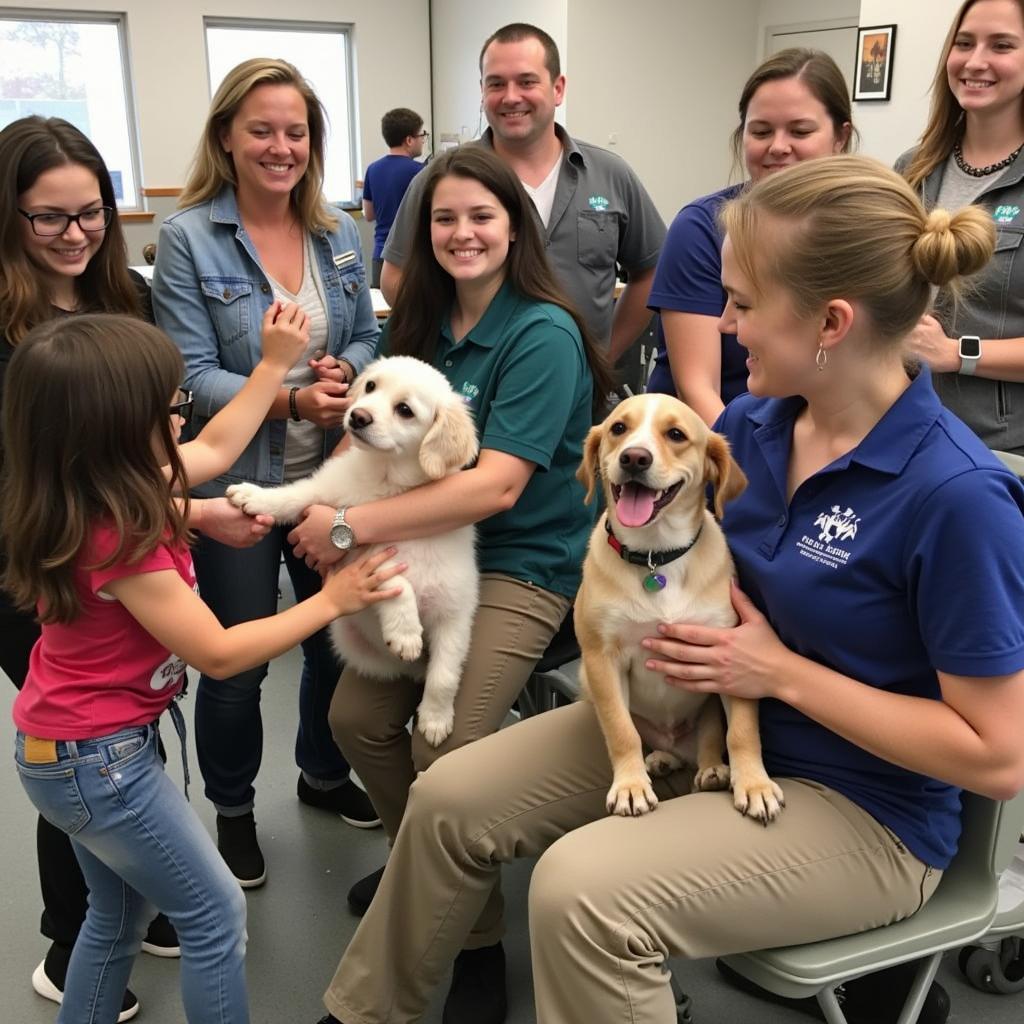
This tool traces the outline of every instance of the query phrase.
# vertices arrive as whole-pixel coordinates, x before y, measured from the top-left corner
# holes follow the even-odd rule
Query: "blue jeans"
[[[34,806],[51,824],[69,834],[89,890],[89,906],[70,961],[58,1024],[100,1024],[116,1020],[134,960],[147,928],[159,908],[175,925],[181,946],[181,985],[186,1018],[192,1024],[246,1024],[249,1020],[244,964],[246,940],[244,895],[182,793],[166,775],[157,747],[157,728],[153,725],[128,728],[98,739],[57,742],[55,759],[42,764],[37,753],[27,762],[24,734],[17,734],[15,756],[22,784]]]
[[[220,812],[233,816],[252,810],[255,792],[253,786],[262,759],[263,731],[260,709],[260,686],[267,673],[267,663],[222,681],[201,675],[196,695],[195,722],[197,754],[207,797]],[[201,536],[192,552],[201,595],[224,627],[277,613],[278,577],[282,553],[298,601],[319,592],[321,577],[296,557],[286,539],[291,527],[276,527],[261,542],[247,549],[235,549]],[[326,716],[342,669],[323,629],[302,642],[304,661],[299,690],[299,722],[296,743],[296,763],[311,777],[326,781],[344,780],[350,769],[334,741]]]

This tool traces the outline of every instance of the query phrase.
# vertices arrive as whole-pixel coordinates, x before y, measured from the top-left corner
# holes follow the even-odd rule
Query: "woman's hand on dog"
[[[643,639],[643,646],[658,656],[647,661],[647,669],[664,674],[666,683],[693,692],[713,692],[746,699],[758,699],[778,696],[779,682],[784,677],[786,659],[797,657],[779,639],[766,619],[734,580],[731,585],[732,603],[740,619],[739,625],[731,628],[718,628],[682,623],[659,624],[660,637]]]
[[[301,418],[326,429],[342,426],[345,414],[352,401],[347,395],[350,385],[330,379],[321,379],[310,385],[300,388],[296,395],[296,405]]]
[[[336,510],[328,506],[314,504],[303,511],[301,521],[292,529],[287,538],[288,542],[293,545],[295,555],[304,559],[307,565],[323,574],[333,565],[345,557],[346,552],[338,549],[330,542],[330,532]]]

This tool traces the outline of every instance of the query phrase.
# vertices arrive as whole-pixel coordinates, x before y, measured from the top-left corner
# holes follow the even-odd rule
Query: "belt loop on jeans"
[[[67,755],[71,759],[76,759],[80,756],[77,747],[77,741],[73,740],[66,740],[64,743]]]
[[[190,778],[187,760],[187,743],[186,739],[187,733],[185,721],[177,700],[172,700],[168,710],[180,741],[182,760],[185,797],[188,801],[188,789]]]

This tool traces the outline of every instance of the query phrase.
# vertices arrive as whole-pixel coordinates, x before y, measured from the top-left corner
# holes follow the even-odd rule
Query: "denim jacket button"
[[[223,298],[226,300],[231,297],[231,293],[229,288],[225,288],[223,292]]]
[[[264,294],[270,294],[271,290],[270,286],[266,283],[261,284],[261,292]]]
[[[357,281],[353,281],[349,286],[349,291],[353,294],[358,293],[360,286]]]

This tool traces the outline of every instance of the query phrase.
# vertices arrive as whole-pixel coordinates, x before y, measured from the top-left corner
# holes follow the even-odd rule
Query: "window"
[[[41,14],[26,12],[0,13],[0,128],[26,115],[57,116],[71,122],[90,138],[102,155],[112,177],[119,208],[139,208],[138,164],[128,81],[123,19],[120,15]]]
[[[349,28],[344,25],[328,25],[299,22],[260,21],[206,18],[205,23],[211,97],[227,73],[242,61],[256,57],[271,57],[285,60],[297,67],[316,92],[328,114],[328,129],[324,192],[329,201],[345,204],[354,204],[357,160],[354,132],[353,98],[354,94]]]

